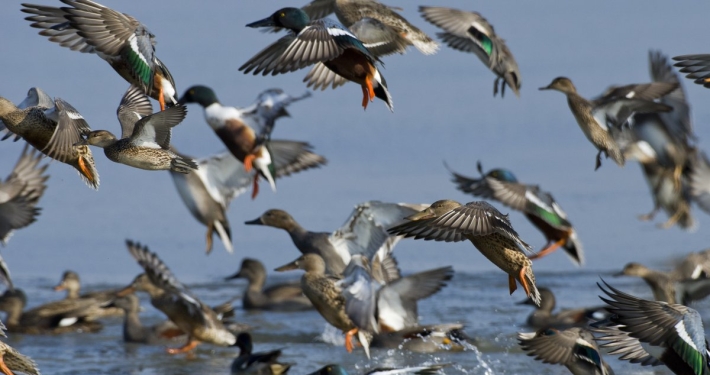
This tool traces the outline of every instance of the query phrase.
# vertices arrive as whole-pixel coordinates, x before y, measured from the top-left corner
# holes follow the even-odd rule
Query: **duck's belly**
[[[480,252],[490,261],[502,270],[508,274],[517,275],[523,267],[532,265],[530,259],[518,249],[517,245],[505,237],[497,233],[490,234],[492,235],[470,237],[469,239]]]
[[[139,149],[137,148],[125,150],[118,152],[108,148],[104,150],[107,158],[115,162],[146,170],[169,170],[171,167],[171,155],[164,150],[160,149]]]
[[[352,49],[347,49],[339,56],[332,60],[324,62],[327,67],[337,74],[349,80],[357,83],[361,85],[365,84],[365,79],[369,76],[373,76],[372,66],[367,58],[361,53]]]

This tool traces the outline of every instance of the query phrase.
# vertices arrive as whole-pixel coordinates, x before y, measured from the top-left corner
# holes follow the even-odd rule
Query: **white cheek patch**
[[[58,324],[59,327],[67,327],[75,324],[78,320],[78,318],[74,317],[70,317],[72,318],[62,318]]]

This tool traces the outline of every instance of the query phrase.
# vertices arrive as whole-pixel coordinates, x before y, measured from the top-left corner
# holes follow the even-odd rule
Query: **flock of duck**
[[[639,264],[628,264],[621,273],[641,277],[652,287],[656,301],[644,300],[600,282],[605,307],[552,312],[556,304],[551,290],[537,286],[532,261],[561,247],[576,265],[584,264],[584,251],[575,229],[552,195],[537,186],[520,183],[511,171],[503,169],[484,170],[479,162],[480,177],[468,177],[452,171],[453,180],[460,191],[521,211],[549,242],[538,252],[520,238],[507,216],[483,200],[465,204],[445,199],[429,204],[366,202],[357,205],[343,226],[330,233],[308,232],[288,212],[274,208],[245,224],[285,229],[302,255],[276,271],[304,270],[300,282],[266,286],[266,270],[259,260],[245,258],[235,277],[250,281],[241,305],[246,309],[294,311],[314,308],[328,323],[344,333],[346,350],[354,351],[356,338],[368,358],[371,345],[424,352],[465,349],[467,338],[460,324],[419,325],[417,302],[439,292],[453,276],[452,266],[402,276],[392,251],[399,240],[408,238],[448,242],[469,241],[491,262],[507,275],[509,294],[520,286],[536,310],[527,323],[538,331],[518,334],[521,348],[542,361],[565,365],[574,374],[610,374],[614,372],[603,360],[600,347],[640,365],[665,365],[677,374],[710,374],[708,350],[699,313],[686,305],[709,294],[710,258],[707,251],[691,255],[672,275],[650,270]],[[179,97],[174,78],[156,54],[154,35],[139,20],[89,0],[61,0],[65,7],[21,4],[29,22],[51,41],[75,51],[98,55],[130,84],[117,108],[121,137],[107,130],[93,130],[73,105],[34,86],[19,105],[0,97],[0,128],[10,137],[27,143],[13,171],[0,186],[0,238],[5,245],[13,232],[36,221],[49,175],[41,154],[73,167],[88,186],[98,190],[100,181],[90,145],[102,148],[108,160],[139,169],[169,171],[181,198],[195,219],[206,226],[206,252],[212,251],[215,234],[229,253],[233,250],[227,212],[231,200],[251,187],[255,199],[262,179],[275,191],[276,179],[326,164],[308,142],[271,139],[276,120],[289,114],[286,107],[311,95],[293,97],[276,88],[262,92],[251,106],[240,108],[223,105],[212,88],[194,84]],[[13,284],[7,265],[0,261],[0,277],[8,288],[0,298],[0,310],[6,312],[3,329],[18,334],[55,334],[67,332],[94,332],[101,329],[101,318],[124,316],[123,340],[154,345],[182,339],[183,345],[166,351],[191,355],[199,343],[241,348],[230,373],[284,374],[292,365],[278,362],[280,350],[254,354],[249,328],[238,322],[230,302],[214,307],[202,303],[146,245],[127,239],[127,249],[144,271],[123,289],[80,294],[79,275],[68,270],[56,290],[67,290],[66,299],[26,310],[27,295]],[[615,86],[591,101],[578,94],[571,80],[560,76],[541,89],[563,92],[579,127],[598,151],[594,168],[600,168],[603,155],[620,165],[631,159],[641,163],[655,203],[648,220],[661,208],[670,216],[664,226],[694,227],[690,204],[710,212],[710,161],[697,148],[682,84],[668,59],[659,52],[650,52],[651,83]],[[350,81],[361,85],[363,109],[377,98],[393,111],[393,98],[378,66],[385,55],[405,52],[410,45],[427,55],[436,53],[440,45],[389,7],[373,0],[315,0],[302,8],[284,8],[246,26],[285,34],[238,68],[245,73],[278,75],[312,67],[304,80],[313,89],[336,88]],[[422,18],[443,30],[437,35],[448,47],[475,54],[495,75],[493,96],[510,89],[518,96],[522,78],[510,50],[480,13],[437,7],[420,7]],[[171,144],[172,130],[185,119],[189,103],[203,107],[205,120],[229,151],[198,160],[180,153]],[[35,362],[0,341],[0,372],[40,374]],[[682,73],[710,88],[710,54],[674,57]],[[153,306],[168,318],[163,324],[148,327],[141,325],[137,292],[147,293]],[[376,371],[428,373],[445,371],[445,365]],[[316,372],[320,374],[347,374],[341,366],[332,363]],[[150,98],[158,100],[160,110],[155,113]],[[326,17],[334,12],[338,21]]]

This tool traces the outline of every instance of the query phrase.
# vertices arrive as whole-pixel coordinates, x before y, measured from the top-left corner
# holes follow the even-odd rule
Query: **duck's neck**
[[[123,328],[123,333],[124,341],[129,342],[140,342],[145,341],[145,333],[137,311],[126,310]]]
[[[66,298],[69,299],[78,299],[80,296],[80,288],[68,288]]]
[[[14,304],[6,310],[7,315],[5,324],[9,326],[19,326],[23,311],[23,305],[18,303],[19,304]]]
[[[249,282],[248,289],[249,291],[260,292],[263,290],[265,283],[266,279],[266,275],[261,273],[257,274],[255,274],[250,276],[248,280]]]

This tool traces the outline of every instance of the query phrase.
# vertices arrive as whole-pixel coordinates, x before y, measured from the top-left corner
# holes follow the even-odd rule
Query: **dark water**
[[[536,91],[557,76],[569,76],[583,95],[594,96],[611,84],[648,81],[647,50],[657,48],[670,55],[710,52],[706,40],[710,3],[693,1],[653,2],[642,1],[569,3],[549,1],[473,3],[461,0],[430,3],[480,11],[506,40],[517,60],[522,74],[521,97],[492,98],[493,75],[474,57],[444,47],[436,56],[424,56],[415,51],[386,59],[384,72],[394,98],[395,114],[376,101],[364,113],[360,106],[360,89],[353,85],[320,93],[288,109],[293,116],[280,122],[273,137],[308,141],[330,161],[327,167],[280,180],[277,194],[264,190],[255,201],[239,196],[229,209],[236,253],[228,256],[217,242],[209,258],[204,253],[204,228],[194,221],[180,202],[168,173],[140,171],[110,162],[94,150],[102,186],[97,193],[86,188],[69,166],[51,163],[49,187],[41,201],[42,214],[35,224],[18,232],[2,252],[19,286],[29,291],[32,305],[57,297],[47,290],[65,269],[77,270],[91,286],[126,284],[140,271],[123,247],[126,237],[149,244],[180,278],[209,303],[223,302],[237,291],[214,281],[235,271],[243,256],[258,257],[271,269],[298,256],[285,233],[241,225],[270,208],[285,208],[308,229],[330,231],[340,226],[356,203],[374,199],[396,202],[431,202],[444,198],[473,200],[454,189],[442,160],[461,173],[475,175],[475,161],[481,160],[485,168],[504,167],[513,170],[521,181],[537,183],[554,194],[575,225],[586,250],[587,265],[579,271],[560,253],[534,263],[540,284],[554,287],[564,307],[597,304],[597,270],[615,270],[632,260],[658,267],[669,259],[710,245],[707,215],[695,209],[699,230],[690,234],[679,229],[659,230],[652,224],[635,220],[653,206],[641,173],[632,162],[623,169],[608,162],[597,172],[593,172],[595,150],[581,134],[561,94]],[[295,95],[305,91],[301,72],[274,77],[246,76],[237,71],[239,65],[276,38],[242,26],[294,2],[249,1],[177,2],[162,1],[141,2],[107,1],[103,3],[142,20],[158,37],[158,54],[174,75],[180,92],[194,84],[210,85],[226,105],[246,106],[264,89],[278,86]],[[422,305],[423,322],[463,321],[470,335],[482,339],[477,351],[429,356],[376,352],[374,363],[455,362],[457,371],[473,373],[564,373],[564,369],[535,363],[521,354],[514,344],[515,333],[529,311],[512,303],[523,297],[507,297],[506,278],[467,243],[441,244],[406,241],[395,250],[404,270],[413,271],[453,264],[458,273],[451,287]],[[19,102],[32,85],[71,102],[95,129],[118,130],[114,111],[127,85],[98,57],[73,52],[49,42],[27,23],[17,1],[0,2],[1,95]],[[11,337],[9,341],[37,359],[45,373],[225,373],[234,354],[231,349],[201,347],[197,360],[167,357],[160,347],[126,347],[120,342],[118,321],[97,335],[53,337]],[[257,349],[285,348],[285,360],[298,363],[293,373],[305,373],[327,362],[342,361],[350,368],[367,366],[363,355],[347,355],[341,347],[312,342],[323,330],[323,322],[313,313],[245,315],[245,322],[259,323]],[[205,124],[200,107],[190,106],[187,120],[176,128],[171,142],[182,152],[203,157],[224,148]],[[701,148],[709,150],[710,92],[684,79]],[[539,248],[545,239],[519,214],[511,213],[511,221],[524,240]],[[22,143],[0,142],[0,174],[8,174],[20,152]],[[417,16],[417,4],[399,0],[387,3],[404,8],[403,14],[432,36],[437,31]],[[614,362],[622,374],[640,370]],[[148,307],[145,319],[159,319],[158,313]],[[633,292],[651,294],[634,284]],[[41,1],[59,7],[58,1]]]

